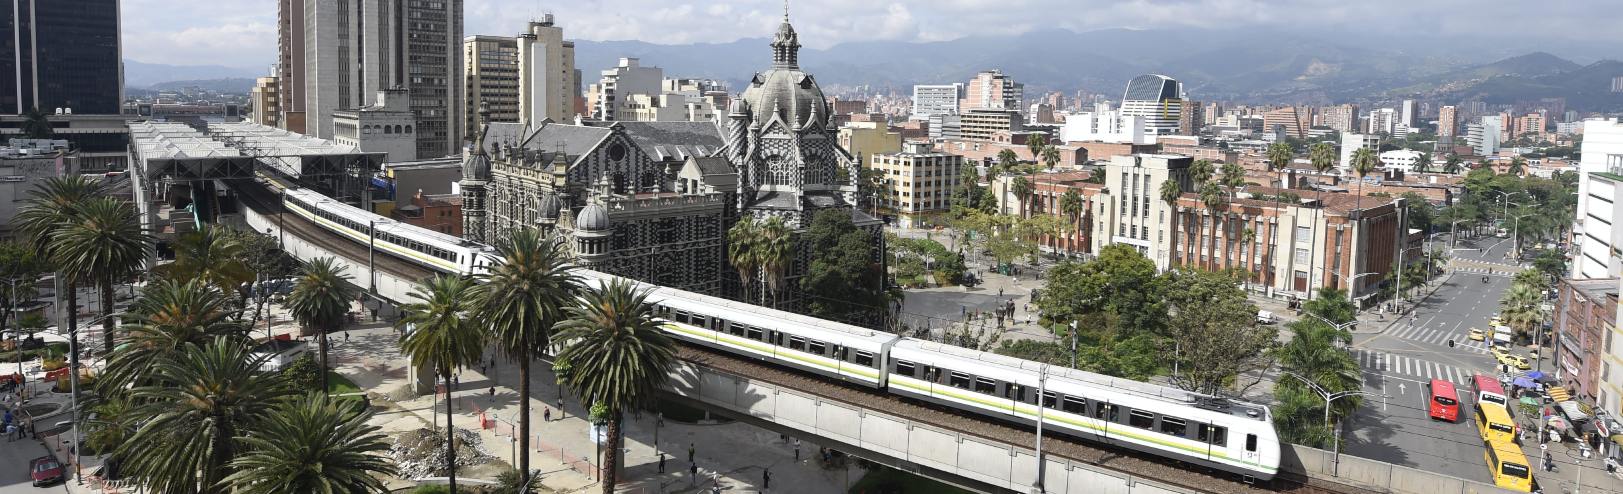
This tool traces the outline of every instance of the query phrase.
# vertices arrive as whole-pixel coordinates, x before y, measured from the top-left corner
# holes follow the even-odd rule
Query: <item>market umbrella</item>
[[[1540,371],[1532,371],[1524,373],[1524,376],[1529,379],[1534,380],[1539,380],[1544,378],[1546,374]]]
[[[1533,388],[1537,387],[1537,383],[1532,380],[1525,377],[1521,377],[1515,379],[1512,383],[1513,385],[1525,388]]]

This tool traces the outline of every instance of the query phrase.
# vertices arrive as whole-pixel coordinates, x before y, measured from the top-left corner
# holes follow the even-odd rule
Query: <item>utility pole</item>
[[[1043,401],[1046,393],[1046,375],[1048,371],[1048,364],[1043,364],[1039,371],[1039,391],[1037,399],[1038,413],[1035,454],[1036,466],[1036,477],[1031,490],[1032,494],[1041,494],[1045,493],[1044,480],[1044,461],[1042,449],[1045,412]]]
[[[369,220],[368,242],[369,268],[369,290],[372,295],[377,295],[376,282],[375,259],[375,220]]]

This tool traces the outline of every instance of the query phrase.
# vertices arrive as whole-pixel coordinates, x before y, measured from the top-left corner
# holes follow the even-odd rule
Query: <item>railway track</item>
[[[679,356],[686,361],[750,379],[764,381],[866,409],[877,410],[994,441],[1020,445],[1035,445],[1036,436],[1033,430],[942,407],[871,390],[828,381],[824,378],[694,346],[683,344]],[[1200,467],[1131,450],[1087,442],[1052,432],[1044,434],[1044,454],[1067,458],[1142,478],[1150,479],[1201,492],[1248,494],[1253,493],[1282,492],[1305,494],[1377,494],[1373,491],[1333,483],[1292,478],[1285,473],[1269,482],[1246,483],[1231,473]]]
[[[229,181],[232,188],[238,191],[244,205],[264,216],[281,216],[278,220],[287,233],[309,241],[325,249],[350,259],[364,263],[369,258],[367,246],[352,241],[311,223],[304,218],[295,214],[285,214],[278,193],[256,180],[241,179]],[[381,251],[376,257],[377,270],[407,279],[421,280],[433,277],[437,272],[417,264],[405,261]]]

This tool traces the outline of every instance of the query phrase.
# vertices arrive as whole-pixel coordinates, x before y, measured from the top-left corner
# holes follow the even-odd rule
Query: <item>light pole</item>
[[[1459,234],[1457,228],[1458,223],[1470,221],[1466,219],[1458,219],[1451,222],[1449,232],[1451,233],[1450,246],[1450,251],[1456,251],[1455,247]]]
[[[1327,430],[1331,430],[1330,415],[1330,410],[1334,401],[1351,396],[1361,396],[1386,397],[1386,395],[1366,392],[1361,390],[1351,390],[1336,392],[1329,392],[1311,380],[1293,372],[1281,371],[1283,375],[1293,377],[1301,381],[1317,394],[1325,400],[1324,424]],[[1333,448],[1337,470],[1339,469],[1339,435],[1332,433]]]
[[[1514,232],[1512,235],[1513,245],[1512,250],[1509,256],[1514,256],[1514,260],[1520,262],[1519,237],[1519,220],[1524,217],[1535,215],[1537,213],[1528,213],[1526,214],[1518,215],[1513,217],[1513,224]]]
[[[1039,391],[1037,399],[1038,409],[1038,414],[1035,451],[1036,469],[1036,478],[1030,491],[1034,494],[1041,494],[1045,492],[1044,481],[1044,462],[1042,448],[1045,412],[1045,408],[1043,402],[1046,391],[1046,375],[1048,371],[1048,364],[1043,364],[1039,370]]]

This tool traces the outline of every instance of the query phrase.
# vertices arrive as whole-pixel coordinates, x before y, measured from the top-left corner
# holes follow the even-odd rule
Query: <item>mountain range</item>
[[[1323,104],[1337,103],[1386,104],[1405,98],[1429,99],[1451,103],[1475,99],[1495,104],[1559,97],[1566,98],[1568,108],[1589,112],[1623,112],[1623,93],[1610,92],[1614,77],[1623,77],[1623,62],[1604,58],[1615,54],[1580,45],[1519,45],[1492,38],[1410,36],[1362,38],[1356,36],[1255,29],[1202,30],[1196,29],[1158,30],[1113,29],[1083,32],[1049,28],[1018,35],[980,35],[939,42],[866,41],[846,42],[819,49],[802,48],[800,62],[828,91],[857,86],[890,87],[906,94],[912,85],[966,82],[978,71],[996,68],[1025,84],[1028,96],[1054,90],[1072,93],[1080,89],[1118,99],[1128,79],[1146,73],[1161,73],[1182,81],[1190,99],[1258,103]],[[735,91],[742,89],[753,74],[770,66],[769,39],[751,38],[730,42],[669,45],[632,41],[576,41],[576,63],[587,85],[597,80],[601,71],[615,66],[620,57],[637,57],[646,66],[663,67],[667,76],[726,80]],[[172,66],[126,61],[126,85],[139,88],[177,81],[234,87],[250,87],[255,70],[216,66]],[[1583,64],[1548,52],[1564,52]]]

